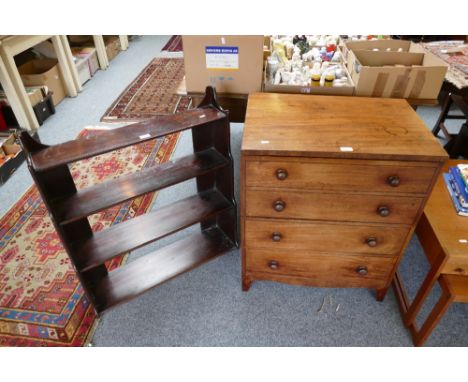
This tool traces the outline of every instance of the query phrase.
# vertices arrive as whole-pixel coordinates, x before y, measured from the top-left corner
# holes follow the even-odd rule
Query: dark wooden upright
[[[174,115],[157,117],[146,121],[112,130],[101,135],[78,139],[53,146],[47,146],[36,141],[24,131],[20,138],[32,176],[50,213],[51,218],[82,285],[98,314],[109,308],[126,301],[221,254],[238,243],[233,177],[233,162],[230,150],[230,130],[228,113],[218,105],[214,89],[208,86],[204,99],[198,108]],[[77,190],[67,164],[80,160],[188,129],[192,129],[194,153],[179,159],[83,189]],[[162,189],[196,177],[198,193],[165,207],[110,227],[100,232],[92,232],[87,216],[146,193]],[[117,256],[179,231],[200,222],[201,232],[171,244],[110,272],[106,269],[105,262]]]

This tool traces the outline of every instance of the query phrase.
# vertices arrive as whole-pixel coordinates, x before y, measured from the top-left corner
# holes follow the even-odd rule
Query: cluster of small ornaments
[[[328,35],[322,36],[297,36],[290,36],[274,37],[272,40],[272,53],[267,62],[267,78],[270,83],[277,85],[318,86],[344,86],[348,84],[348,79],[342,63],[341,51],[337,50],[337,45],[339,36],[332,36]]]

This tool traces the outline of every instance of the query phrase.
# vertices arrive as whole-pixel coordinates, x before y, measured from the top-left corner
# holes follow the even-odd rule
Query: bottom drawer
[[[397,258],[389,257],[354,255],[316,254],[308,252],[295,251],[289,252],[255,249],[247,249],[246,254],[246,272],[259,272],[271,275],[274,281],[276,275],[296,277],[308,279],[308,284],[331,287],[367,287],[376,288],[385,286]]]

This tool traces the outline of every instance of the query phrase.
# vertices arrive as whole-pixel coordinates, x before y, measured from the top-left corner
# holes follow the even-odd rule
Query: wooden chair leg
[[[447,310],[450,305],[453,301],[454,297],[449,291],[442,287],[442,294],[437,303],[432,310],[424,323],[419,331],[416,332],[413,336],[413,341],[416,346],[422,346],[426,341],[432,332],[433,330]]]
[[[443,124],[450,110],[451,106],[453,102],[451,97],[451,93],[448,93],[444,101],[444,102],[441,113],[432,131],[432,132],[434,136],[438,136],[439,131],[442,129],[444,133],[444,135],[448,134],[444,124]],[[446,139],[450,139],[449,137]]]

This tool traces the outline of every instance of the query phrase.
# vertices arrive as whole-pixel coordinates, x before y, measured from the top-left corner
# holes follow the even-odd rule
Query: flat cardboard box
[[[58,65],[57,59],[36,59],[28,62],[20,66],[18,70],[25,86],[47,86],[53,93],[52,99],[53,99],[54,106],[61,102],[65,96],[65,91]]]
[[[203,93],[207,85],[215,86],[217,93],[240,94],[247,94],[261,90],[262,84],[264,36],[260,35],[228,36],[213,35],[209,36],[182,36],[183,42],[187,92]]]
[[[350,50],[348,54],[347,68],[356,86],[355,95],[360,96],[436,100],[442,85],[449,65],[431,53],[427,52],[418,44],[397,40],[396,43],[408,45],[408,50],[400,52],[396,51]],[[398,46],[393,39],[382,41],[370,41],[366,43],[374,43],[387,44],[391,41],[392,46]]]

